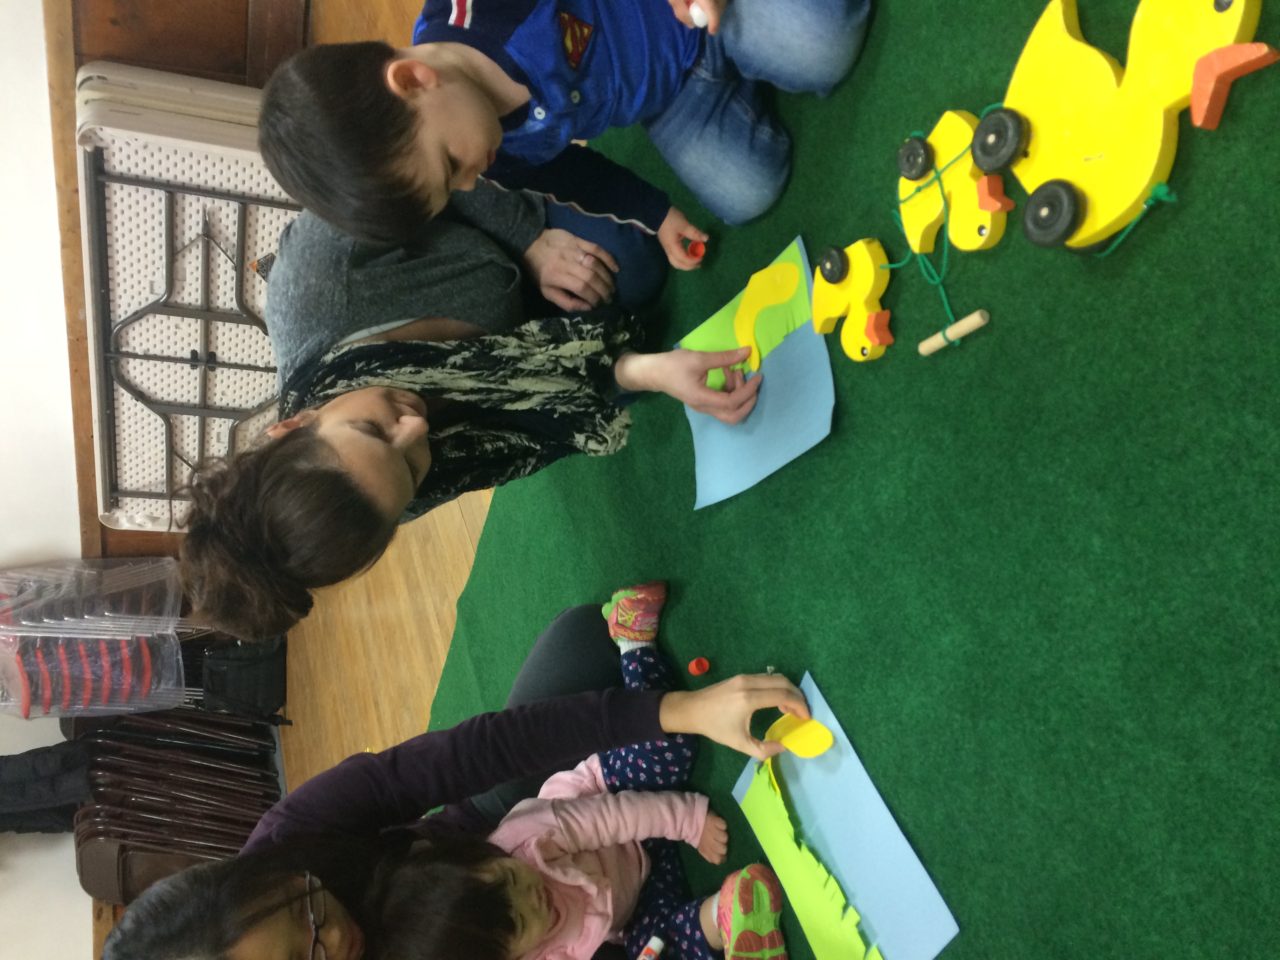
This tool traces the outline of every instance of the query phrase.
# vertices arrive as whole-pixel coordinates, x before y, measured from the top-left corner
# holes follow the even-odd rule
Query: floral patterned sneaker
[[[724,940],[725,960],[787,960],[788,956],[780,926],[780,915],[783,899],[782,889],[775,873],[764,864],[752,864],[732,874],[724,881],[716,905],[717,924]]]
[[[655,581],[616,590],[608,602],[601,608],[608,625],[609,634],[613,639],[644,643],[652,642],[656,637],[660,615],[666,600],[667,592],[665,581]]]

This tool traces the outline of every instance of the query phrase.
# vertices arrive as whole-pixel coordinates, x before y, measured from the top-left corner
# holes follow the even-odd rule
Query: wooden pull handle
[[[941,350],[951,342],[956,341],[986,325],[989,320],[989,312],[979,309],[952,324],[943,331],[935,334],[920,343],[918,349],[921,356],[928,356]]]

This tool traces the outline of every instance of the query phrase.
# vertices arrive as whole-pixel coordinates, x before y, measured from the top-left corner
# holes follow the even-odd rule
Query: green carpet
[[[962,928],[946,958],[1280,957],[1280,592],[1275,584],[1280,526],[1274,470],[1279,443],[1274,382],[1280,366],[1276,319],[1280,66],[1239,81],[1218,132],[1194,131],[1185,117],[1171,185],[1181,200],[1156,212],[1106,261],[1031,247],[1015,218],[994,252],[952,256],[949,285],[958,315],[984,306],[992,324],[961,347],[921,360],[914,345],[942,325],[940,302],[915,269],[897,271],[886,297],[898,343],[877,364],[853,365],[829,337],[837,394],[833,434],[817,448],[744,495],[695,514],[691,441],[682,409],[660,397],[640,402],[629,447],[615,458],[568,460],[496,494],[432,716],[436,729],[499,704],[534,635],[559,610],[635,580],[666,576],[674,585],[663,641],[680,663],[703,654],[715,665],[705,683],[771,664],[795,678],[811,669]],[[977,111],[1000,98],[1020,48],[1042,7],[1040,0],[880,3],[865,53],[851,78],[828,100],[782,96],[778,107],[796,142],[796,165],[784,203],[747,229],[715,229],[704,271],[674,278],[662,303],[669,340],[706,318],[799,232],[812,250],[877,235],[896,259],[906,248],[891,219],[898,142],[954,106]],[[757,848],[728,791],[743,761],[724,750],[706,750],[696,778],[735,830],[730,862],[745,862]],[[1134,3],[1080,0],[1085,34],[1122,59]],[[666,186],[673,181],[637,130],[607,136],[604,148]],[[1280,44],[1280,3],[1265,10],[1257,38]],[[696,222],[712,224],[678,185],[672,194]],[[793,957],[811,956],[792,921]],[[697,886],[709,886],[718,871],[694,869]]]

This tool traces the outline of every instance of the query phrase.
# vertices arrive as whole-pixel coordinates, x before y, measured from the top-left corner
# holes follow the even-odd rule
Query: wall
[[[66,341],[41,8],[39,2],[0,2],[0,136],[4,145],[0,152],[0,344],[0,465],[0,566],[80,554]]]
[[[80,555],[66,345],[52,161],[41,4],[35,0],[0,0],[0,191],[0,371],[0,567],[52,558]],[[91,901],[78,887],[70,836],[0,834],[0,951],[4,956],[64,960],[87,960],[91,955]],[[0,753],[9,754],[60,740],[55,720],[24,721],[0,714]]]

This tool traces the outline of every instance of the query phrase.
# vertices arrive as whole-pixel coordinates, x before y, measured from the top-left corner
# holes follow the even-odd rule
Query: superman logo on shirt
[[[573,69],[577,69],[586,51],[593,29],[592,25],[585,22],[569,13],[561,11],[558,15],[566,59]]]

